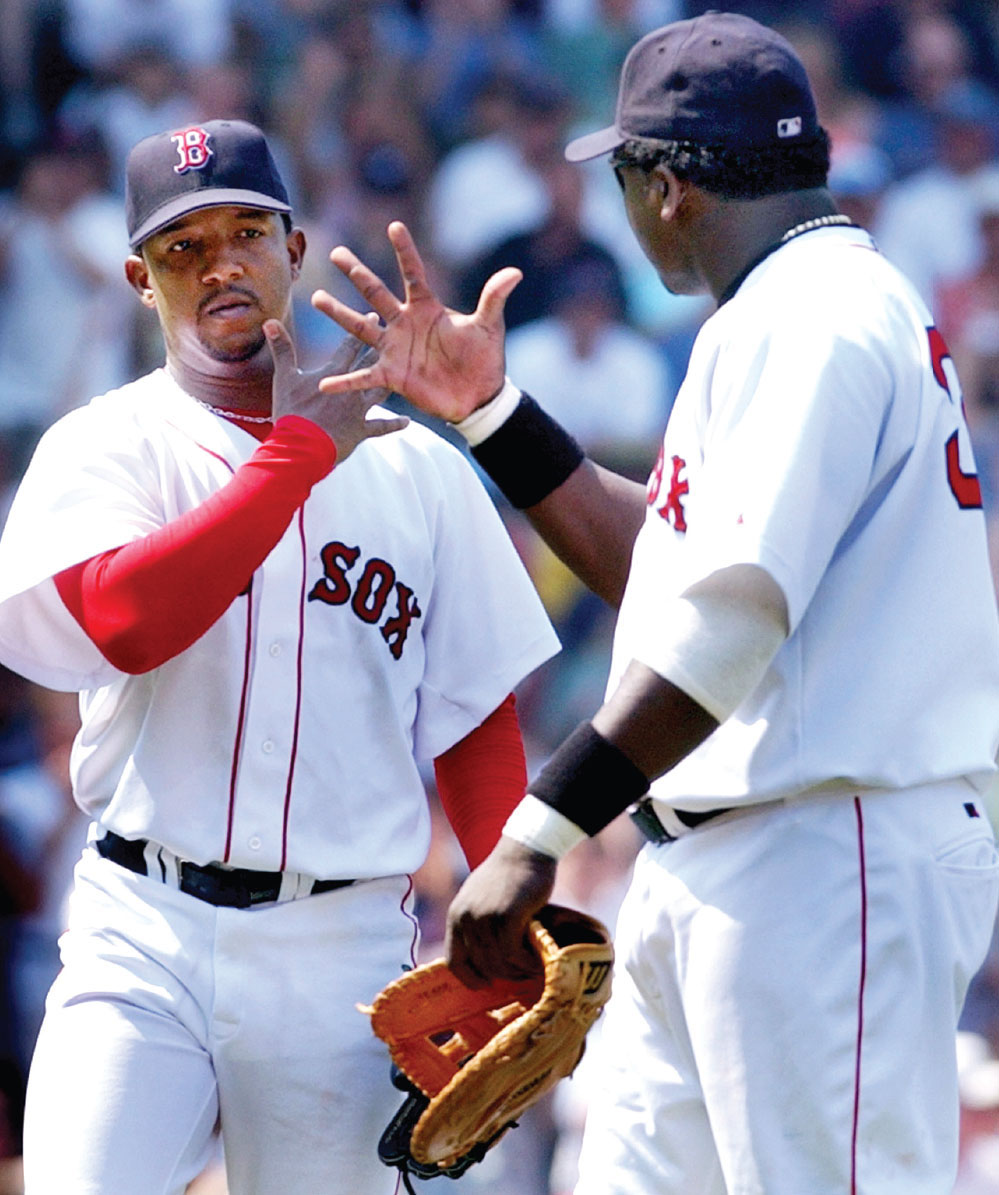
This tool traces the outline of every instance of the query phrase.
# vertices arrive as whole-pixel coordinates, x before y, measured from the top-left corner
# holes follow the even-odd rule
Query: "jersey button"
[[[267,739],[261,745],[261,750],[266,754],[272,754],[275,748],[275,745],[272,740]]]
[[[255,851],[260,849],[261,845],[261,838],[255,835],[248,840],[248,847]]]
[[[271,657],[276,657],[281,654],[282,649],[280,644],[276,643],[272,643],[269,647],[269,653]]]

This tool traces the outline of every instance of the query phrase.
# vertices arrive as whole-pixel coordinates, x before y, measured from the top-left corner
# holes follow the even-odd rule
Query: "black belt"
[[[253,905],[278,901],[283,873],[258,871],[239,868],[229,869],[210,864],[200,865],[187,861],[180,861],[178,886],[181,891],[218,907],[247,908]],[[144,852],[149,843],[145,840],[128,840],[110,831],[96,842],[97,851],[105,858],[140,875],[149,875]],[[353,885],[353,879],[315,880],[309,894],[318,894]]]
[[[644,797],[629,809],[629,815],[644,837],[654,844],[662,844],[676,841],[677,835],[670,833],[662,823],[655,811],[651,798]],[[679,822],[691,830],[732,810],[724,808],[701,812],[686,811],[674,808],[672,812]]]

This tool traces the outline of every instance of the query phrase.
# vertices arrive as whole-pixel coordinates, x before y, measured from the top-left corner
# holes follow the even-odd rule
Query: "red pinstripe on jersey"
[[[251,667],[252,649],[253,605],[252,600],[253,584],[252,577],[247,593],[243,679],[241,689],[236,729],[233,746],[227,809],[227,820],[225,846],[222,862],[230,862],[235,809],[236,790],[239,764],[243,739]]]
[[[858,983],[856,1043],[854,1083],[854,1100],[851,1139],[851,1195],[857,1195],[858,1187],[857,1164],[862,1067],[862,1054],[864,1023],[864,1007],[867,973],[867,943],[868,919],[866,863],[863,814],[860,798],[855,796],[854,803],[857,827],[860,911],[860,965]]]
[[[304,526],[304,508],[300,508],[298,515],[298,526],[301,551],[301,578],[298,623],[298,636],[296,666],[296,698],[289,766],[284,801],[282,832],[281,870],[285,870],[287,861],[288,829],[293,779],[297,757],[302,699],[302,675],[305,633],[304,618],[306,602],[308,552]]]
[[[224,465],[233,478],[199,506],[144,537],[69,568],[53,578],[61,598],[73,616],[109,661],[124,672],[144,673],[174,657],[210,628],[239,595],[247,596],[243,678],[230,774],[223,862],[230,861],[237,783],[247,702],[252,650],[252,580],[254,572],[279,539],[297,509],[301,523],[302,506],[313,484],[328,473],[335,459],[335,449],[327,435],[309,422],[293,416],[279,423],[247,463],[236,470],[223,456],[199,442],[199,448]],[[300,705],[302,632],[300,627],[298,688]],[[305,563],[303,545],[302,603],[304,607]],[[289,773],[286,796],[285,829],[291,782]]]

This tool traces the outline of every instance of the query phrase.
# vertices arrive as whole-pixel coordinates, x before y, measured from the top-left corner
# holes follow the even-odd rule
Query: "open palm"
[[[401,394],[421,410],[450,422],[458,422],[498,393],[504,383],[504,334],[503,311],[506,299],[523,276],[516,268],[506,268],[493,275],[484,285],[476,311],[466,315],[445,307],[428,286],[424,264],[405,225],[395,221],[387,228],[403,280],[404,294],[402,300],[350,250],[340,245],[329,257],[370,305],[373,314],[361,314],[325,291],[314,292],[312,305],[378,353],[378,361],[367,368],[324,379],[319,387],[329,394],[370,387],[383,387]]]

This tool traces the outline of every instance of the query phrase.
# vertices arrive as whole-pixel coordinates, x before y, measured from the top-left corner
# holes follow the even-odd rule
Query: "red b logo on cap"
[[[174,166],[174,170],[180,175],[190,170],[204,168],[213,152],[208,143],[210,134],[202,127],[196,126],[176,132],[170,136],[176,147],[180,158],[180,163]]]

